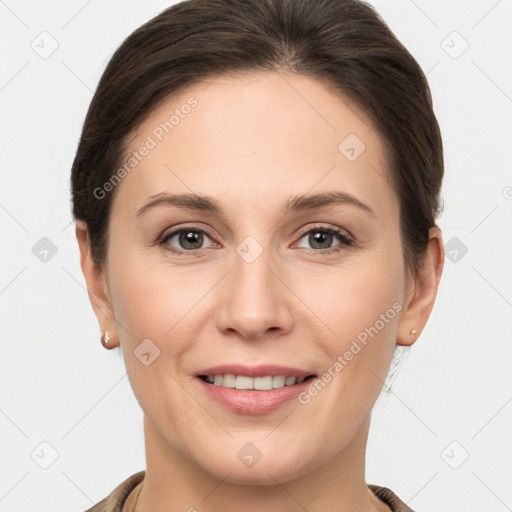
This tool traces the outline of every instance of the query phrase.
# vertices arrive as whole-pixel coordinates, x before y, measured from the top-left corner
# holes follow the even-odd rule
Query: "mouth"
[[[317,377],[315,373],[294,368],[264,365],[256,367],[250,367],[239,365],[225,365],[212,368],[205,369],[195,374],[196,380],[207,397],[217,402],[229,410],[241,414],[255,415],[268,413],[277,409],[298,396]]]
[[[199,375],[198,377],[208,384],[216,386],[222,386],[230,389],[264,391],[298,385],[308,380],[312,379],[317,376],[313,374],[305,376],[300,376],[270,375],[257,377],[253,377],[245,375],[237,375],[229,373],[227,374],[221,374]]]

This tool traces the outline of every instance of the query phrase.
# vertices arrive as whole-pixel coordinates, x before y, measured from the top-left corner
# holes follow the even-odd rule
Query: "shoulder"
[[[385,503],[391,508],[392,512],[415,512],[407,505],[389,488],[372,484],[368,484],[368,486],[375,496]]]
[[[131,491],[144,479],[145,471],[140,471],[140,472],[133,474],[117,486],[108,496],[92,507],[84,512],[122,512],[123,507]]]

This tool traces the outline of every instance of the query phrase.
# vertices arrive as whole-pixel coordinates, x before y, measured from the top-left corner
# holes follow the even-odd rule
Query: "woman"
[[[134,393],[144,413],[146,469],[129,477],[90,511],[220,510],[271,511],[411,511],[392,490],[365,482],[365,454],[371,411],[385,380],[396,346],[410,346],[417,340],[431,313],[444,263],[442,235],[436,223],[443,172],[442,142],[426,79],[417,63],[370,6],[355,0],[191,0],[169,8],[130,35],[110,60],[89,108],[72,171],[73,210],[84,276],[106,348],[120,347]]]

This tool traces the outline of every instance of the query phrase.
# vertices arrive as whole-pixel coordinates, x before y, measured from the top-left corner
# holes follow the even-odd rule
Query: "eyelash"
[[[337,228],[321,226],[316,226],[303,232],[299,236],[299,240],[303,238],[304,236],[313,232],[326,233],[333,235],[339,239],[341,243],[337,246],[327,249],[316,249],[300,248],[306,250],[307,252],[312,253],[325,255],[340,252],[345,247],[349,247],[355,245],[355,240]],[[174,236],[183,232],[190,232],[201,233],[206,235],[213,240],[215,238],[206,230],[192,226],[178,229],[159,237],[159,245],[163,246],[164,249],[179,256],[186,256],[195,252],[204,250],[205,249],[182,250],[177,250],[168,244],[168,240]]]

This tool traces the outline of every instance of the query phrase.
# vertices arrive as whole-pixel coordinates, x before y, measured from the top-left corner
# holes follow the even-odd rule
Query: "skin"
[[[414,344],[431,314],[444,264],[441,230],[432,227],[426,260],[416,277],[408,273],[402,256],[398,198],[389,184],[384,144],[369,119],[340,93],[312,77],[261,71],[246,75],[217,77],[213,82],[198,84],[163,102],[140,127],[129,148],[136,151],[158,125],[192,96],[199,104],[117,185],[110,222],[107,257],[103,269],[96,268],[90,256],[86,225],[77,220],[76,233],[81,253],[81,263],[92,305],[103,333],[108,328],[112,346],[121,346],[130,382],[144,414],[146,473],[136,512],[153,510],[246,511],[384,511],[390,509],[370,492],[365,481],[365,454],[371,411],[387,375],[395,346]],[[403,308],[306,406],[294,400],[269,413],[254,416],[237,413],[208,398],[193,375],[202,368],[225,363],[280,364],[312,370],[320,376],[344,353],[364,327],[371,326],[397,301]],[[374,216],[348,203],[284,215],[282,208],[290,196],[336,190],[350,193],[372,208]],[[138,217],[137,212],[155,193],[191,193],[216,197],[225,211],[224,219],[207,211],[190,211],[170,206],[153,207]],[[211,231],[190,250],[181,245],[177,236],[160,245],[159,235],[190,226]],[[326,227],[337,227],[357,240],[355,246],[345,246],[336,236],[320,245],[309,237]],[[355,161],[349,161],[337,147],[352,132],[367,146]],[[160,349],[160,356],[147,367],[133,354],[137,346],[148,337]],[[256,445],[263,457],[250,469],[240,462],[236,454],[247,441]],[[264,250],[250,265],[235,250],[250,235]],[[171,254],[164,246],[170,244],[184,255]],[[325,255],[325,248],[335,248],[340,251]]]

